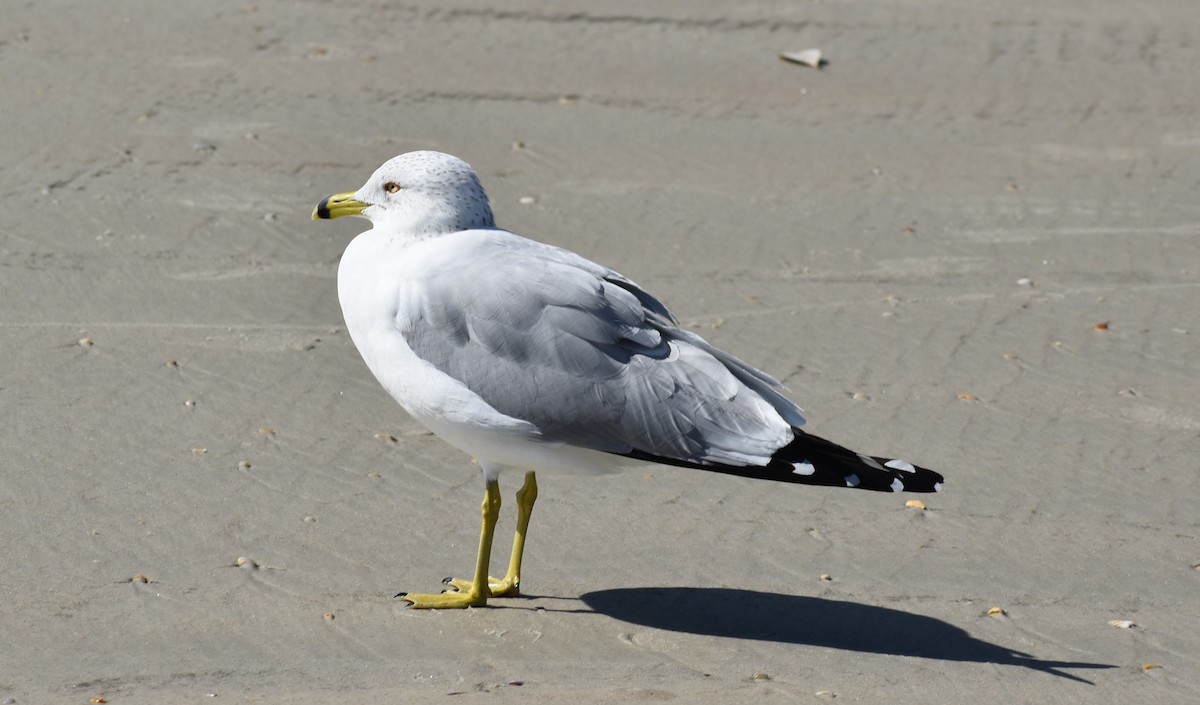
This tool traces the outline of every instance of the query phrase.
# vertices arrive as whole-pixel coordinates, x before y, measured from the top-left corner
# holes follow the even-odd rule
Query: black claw
[[[400,593],[395,594],[394,599],[399,598],[405,598],[410,593],[404,592],[400,592]]]
[[[451,576],[443,578],[442,583],[443,584],[449,584],[455,579]]]

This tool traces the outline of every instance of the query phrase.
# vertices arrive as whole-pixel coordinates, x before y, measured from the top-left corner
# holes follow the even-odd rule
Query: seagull
[[[417,422],[479,462],[485,487],[481,533],[474,575],[469,579],[447,578],[441,594],[397,594],[414,609],[484,607],[489,597],[519,596],[524,543],[538,490],[537,471],[607,472],[632,464],[656,463],[772,481],[884,491],[936,492],[942,488],[942,475],[903,460],[864,455],[803,431],[801,409],[783,394],[780,382],[683,328],[660,301],[627,277],[570,251],[497,228],[488,198],[475,171],[464,160],[438,151],[416,151],[395,157],[378,168],[361,189],[323,198],[313,211],[313,220],[357,216],[368,218],[373,227],[352,240],[341,257],[336,284],[349,335],[377,381]],[[501,579],[488,576],[493,537],[501,505],[499,478],[505,468],[527,471],[516,497],[517,523],[508,570]]]

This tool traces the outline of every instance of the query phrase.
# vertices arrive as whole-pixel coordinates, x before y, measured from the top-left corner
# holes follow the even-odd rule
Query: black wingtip
[[[884,492],[905,492],[924,493],[941,492],[945,481],[941,474],[902,460],[870,456],[858,453],[819,437],[794,429],[795,436],[792,442],[777,451],[766,466],[711,464],[662,457],[636,450],[622,454],[635,459],[698,469],[750,478],[810,485],[844,487]]]

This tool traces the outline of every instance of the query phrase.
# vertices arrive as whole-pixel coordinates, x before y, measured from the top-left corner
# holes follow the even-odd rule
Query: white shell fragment
[[[1133,621],[1129,620],[1110,620],[1108,624],[1115,627],[1125,629],[1129,629],[1135,627],[1136,625]]]
[[[795,52],[785,52],[780,54],[781,59],[788,62],[800,64],[819,69],[823,66],[822,54],[820,49],[813,48]]]

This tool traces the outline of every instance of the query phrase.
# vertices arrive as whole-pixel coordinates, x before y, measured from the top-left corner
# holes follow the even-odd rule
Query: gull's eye
[[[401,186],[395,182],[390,181],[384,184],[384,189],[387,193],[392,194],[396,193],[401,190]]]

